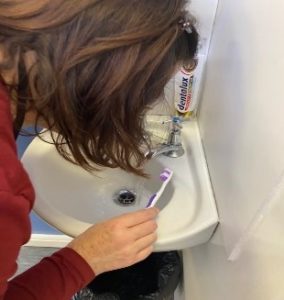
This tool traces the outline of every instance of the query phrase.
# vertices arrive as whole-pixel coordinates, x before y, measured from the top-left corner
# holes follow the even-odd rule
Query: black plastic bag
[[[88,299],[93,300],[159,300],[170,299],[179,283],[182,271],[182,266],[179,254],[175,251],[167,252],[154,253],[145,260],[133,266],[126,268],[102,274],[96,277],[96,279],[89,284],[88,288],[93,295]]]

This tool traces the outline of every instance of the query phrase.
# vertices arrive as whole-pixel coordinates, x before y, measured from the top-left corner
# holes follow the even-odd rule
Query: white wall
[[[186,275],[185,284],[186,294],[190,296],[189,300],[284,300],[284,287],[282,283],[284,275],[284,201],[283,182],[279,184],[284,167],[284,85],[283,81],[284,63],[284,0],[238,0],[219,0],[219,4],[209,57],[199,122],[221,221],[221,225],[212,242],[185,252]],[[242,251],[234,262],[229,262],[228,258],[240,244]]]

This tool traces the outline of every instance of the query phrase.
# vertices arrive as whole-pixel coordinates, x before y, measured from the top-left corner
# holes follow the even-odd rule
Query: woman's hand
[[[158,214],[158,208],[151,208],[149,209],[144,209],[133,213],[129,213],[95,225],[90,228],[85,232],[73,240],[67,247],[71,248],[84,258],[94,271],[96,275],[109,271],[127,267],[145,259],[150,255],[153,250],[153,244],[157,238],[156,232],[157,226],[155,219]]]

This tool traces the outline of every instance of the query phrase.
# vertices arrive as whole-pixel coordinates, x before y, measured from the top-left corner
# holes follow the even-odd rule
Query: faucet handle
[[[162,124],[164,124],[171,123],[180,125],[183,121],[183,118],[180,116],[172,116],[171,119],[163,121],[162,120]]]
[[[172,118],[173,130],[182,129],[182,125],[181,125],[183,121],[183,118],[179,116],[173,116]]]

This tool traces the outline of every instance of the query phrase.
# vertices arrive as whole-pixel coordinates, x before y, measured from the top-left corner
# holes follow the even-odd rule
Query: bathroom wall
[[[249,1],[219,0],[218,8],[208,60],[204,88],[199,116],[199,124],[206,154],[210,174],[220,217],[220,227],[210,243],[184,251],[185,269],[185,288],[186,300],[284,300],[284,292],[282,280],[284,276],[284,154],[284,120],[283,116],[284,106],[283,72],[284,68],[284,21],[283,17],[284,5],[283,0],[253,0]]]

